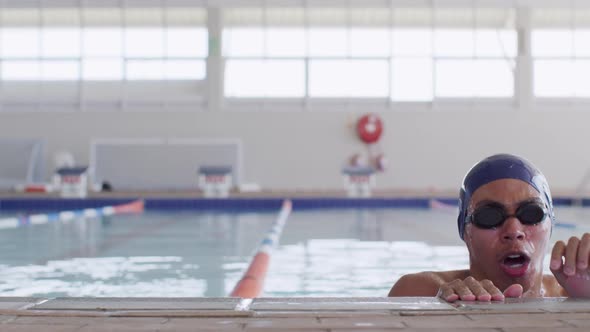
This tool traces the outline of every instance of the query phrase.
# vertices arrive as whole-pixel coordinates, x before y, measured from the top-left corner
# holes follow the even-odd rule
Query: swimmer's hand
[[[551,256],[550,269],[559,283],[565,290],[570,297],[577,297],[590,298],[590,270],[589,266],[590,252],[590,233],[585,233],[581,238],[575,237],[571,237],[566,245],[563,241],[559,241],[554,245]]]
[[[514,284],[510,286],[502,293],[489,279],[479,281],[470,276],[463,280],[459,279],[444,284],[440,286],[437,296],[448,302],[454,302],[458,300],[467,301],[481,301],[485,302],[494,301],[503,301],[506,297],[517,298],[521,297],[523,293],[523,287],[519,284]]]

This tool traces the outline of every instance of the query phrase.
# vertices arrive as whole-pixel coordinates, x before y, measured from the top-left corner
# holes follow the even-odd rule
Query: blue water
[[[141,215],[114,216],[106,219],[82,219],[69,222],[25,227],[0,231],[0,296],[81,296],[160,297],[227,296],[241,276],[262,238],[277,216],[276,212],[240,213],[187,212],[169,213],[148,212]],[[458,269],[467,267],[467,253],[456,231],[455,215],[446,211],[419,209],[377,209],[371,210],[336,209],[292,212],[284,229],[280,245],[273,253],[263,296],[385,296],[393,283],[403,274],[426,270]],[[590,209],[559,208],[558,217],[572,227],[555,227],[552,240],[563,239],[588,230],[584,220],[590,220]]]

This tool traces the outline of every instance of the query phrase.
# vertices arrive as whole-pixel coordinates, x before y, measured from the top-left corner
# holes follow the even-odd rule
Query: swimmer
[[[460,191],[458,225],[459,235],[466,245],[469,253],[469,269],[463,270],[415,273],[402,276],[390,290],[389,296],[437,296],[449,302],[460,301],[501,301],[506,298],[535,297],[577,297],[590,298],[590,234],[586,233],[579,237],[571,237],[567,242],[557,241],[551,251],[550,268],[552,275],[543,275],[543,259],[549,247],[550,237],[555,220],[551,195],[546,178],[535,166],[523,158],[506,154],[497,154],[484,159],[471,168],[465,177]]]

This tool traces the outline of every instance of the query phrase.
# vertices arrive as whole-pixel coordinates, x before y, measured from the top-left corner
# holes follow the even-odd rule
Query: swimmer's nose
[[[501,227],[502,235],[502,239],[505,241],[520,241],[525,239],[526,235],[524,231],[524,225],[515,217],[508,217]]]

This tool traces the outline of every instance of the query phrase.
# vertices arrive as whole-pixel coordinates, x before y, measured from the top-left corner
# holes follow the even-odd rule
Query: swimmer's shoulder
[[[436,296],[441,285],[457,279],[465,279],[469,274],[469,270],[455,270],[451,271],[428,271],[404,275],[394,284],[389,293],[388,296],[392,297],[397,296],[399,297],[404,296]]]
[[[543,276],[543,287],[545,291],[544,297],[567,297],[569,296],[563,287],[559,284],[557,280],[553,275],[546,274],[544,275]]]

